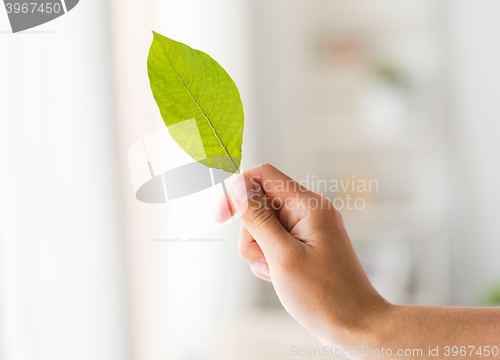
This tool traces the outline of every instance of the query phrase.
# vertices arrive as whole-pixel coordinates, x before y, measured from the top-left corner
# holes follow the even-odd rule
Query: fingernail
[[[231,184],[231,190],[234,195],[239,203],[243,204],[247,202],[255,192],[256,190],[251,181],[246,180],[244,175],[240,174],[235,178]]]
[[[220,203],[216,209],[214,216],[214,221],[218,223],[218,221],[219,223],[221,218],[220,211],[221,213],[220,207],[219,209]]]
[[[259,261],[254,264],[254,267],[258,270],[263,274],[269,277],[270,277],[270,272],[268,264],[264,262]]]
[[[224,191],[221,191],[218,198],[214,216],[214,221],[218,223],[222,223],[227,221],[234,215],[234,211],[232,209],[227,197],[226,196]]]
[[[221,191],[218,196],[214,217],[215,222],[219,222],[222,216],[221,217],[221,212],[224,210],[221,208],[223,205],[223,192]]]

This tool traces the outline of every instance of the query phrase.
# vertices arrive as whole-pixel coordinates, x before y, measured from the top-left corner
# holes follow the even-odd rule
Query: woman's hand
[[[367,332],[379,315],[390,310],[391,305],[383,299],[371,285],[351,244],[340,214],[329,200],[308,190],[269,164],[262,164],[245,172],[234,179],[230,186],[230,200],[222,197],[215,219],[220,222],[227,221],[232,215],[229,210],[231,202],[242,221],[239,239],[240,254],[248,262],[255,276],[272,283],[280,300],[287,311],[304,326],[323,339],[334,339],[338,343],[345,343],[352,332]]]
[[[487,350],[490,358],[500,359],[500,308],[466,308],[407,306],[396,306],[389,303],[374,289],[367,277],[353,248],[340,215],[330,201],[306,189],[271,165],[264,164],[248,170],[234,179],[229,188],[229,199],[222,197],[216,213],[216,221],[223,222],[233,217],[233,207],[241,218],[239,245],[241,256],[249,263],[254,274],[263,280],[271,281],[283,306],[295,319],[321,339],[324,344],[345,350],[345,355],[351,358],[380,359],[396,356],[400,359],[414,359],[418,358],[447,359],[453,354],[453,349],[466,349],[468,359],[482,359]]]

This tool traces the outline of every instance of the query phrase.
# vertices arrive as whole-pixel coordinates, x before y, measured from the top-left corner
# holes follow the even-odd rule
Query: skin
[[[354,349],[361,346],[385,351],[371,354],[361,350],[357,353],[343,353],[353,359],[385,359],[389,348],[395,356],[399,349],[422,349],[422,353],[402,354],[401,359],[425,358],[440,359],[450,359],[453,346],[465,346],[467,359],[486,358],[475,353],[480,345],[482,350],[496,346],[500,348],[500,308],[468,308],[405,306],[394,305],[385,300],[372,286],[353,248],[341,216],[328,199],[308,190],[269,164],[261,164],[237,176],[229,185],[229,198],[220,197],[215,216],[217,222],[226,222],[236,213],[240,216],[242,223],[239,236],[239,253],[250,265],[252,272],[261,279],[272,283],[281,302],[290,315],[332,349]],[[438,356],[429,356],[429,349],[438,347]],[[499,358],[490,354],[487,358]]]

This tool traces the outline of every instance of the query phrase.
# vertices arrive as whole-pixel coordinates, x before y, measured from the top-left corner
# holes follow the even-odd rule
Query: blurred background
[[[211,54],[231,75],[240,89],[246,113],[243,168],[267,161],[298,180],[377,181],[372,192],[349,188],[324,193],[332,199],[362,198],[362,208],[341,208],[350,236],[374,285],[389,300],[400,304],[473,305],[500,305],[500,140],[500,29],[498,0],[433,0],[181,0],[83,0],[72,12],[50,23],[15,35],[11,34],[6,13],[0,9],[0,360],[118,359],[229,360],[293,358],[290,348],[319,348],[321,343],[286,314],[275,295],[271,284],[255,279],[237,252],[237,222],[211,235],[221,242],[162,242],[169,220],[165,205],[138,203],[130,181],[127,153],[133,143],[164,125],[150,91],[146,63],[153,30]]]

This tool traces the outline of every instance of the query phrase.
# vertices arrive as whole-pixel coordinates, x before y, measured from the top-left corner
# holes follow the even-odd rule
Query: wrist
[[[326,337],[332,341],[326,341],[331,345],[338,347],[345,348],[361,346],[374,346],[383,344],[395,322],[394,319],[397,313],[398,306],[390,303],[379,295],[375,299],[358,311],[356,311],[356,315],[352,317],[351,321],[344,323],[341,327],[338,323],[332,324],[330,335]],[[325,339],[325,337],[320,338]]]
[[[383,345],[388,335],[392,332],[393,324],[398,323],[394,320],[398,312],[399,306],[391,303],[384,299],[372,310],[372,311],[368,317],[366,324],[357,335],[359,340],[367,342],[367,344],[378,345]]]
[[[394,322],[393,318],[396,312],[397,306],[387,301],[387,300],[380,296],[381,297],[368,308],[367,308],[359,322],[359,325],[351,329],[352,341],[367,341],[371,343],[378,343],[383,341],[384,335],[387,333]]]

